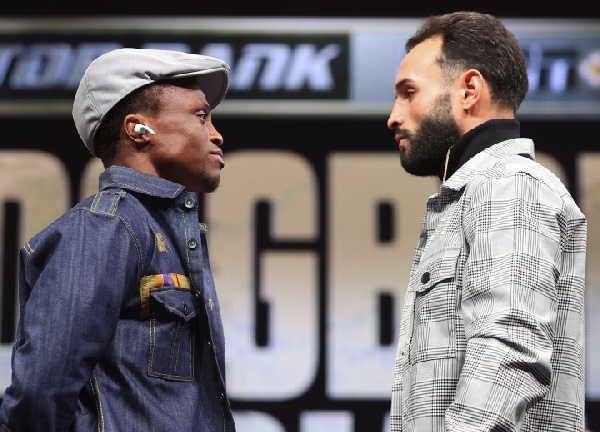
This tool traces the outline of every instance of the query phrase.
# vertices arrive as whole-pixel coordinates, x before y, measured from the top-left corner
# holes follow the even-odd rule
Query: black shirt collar
[[[445,179],[447,179],[471,158],[480,152],[493,145],[509,139],[520,138],[520,123],[515,119],[493,119],[482,124],[469,131],[461,137],[458,140],[451,148],[446,171]]]

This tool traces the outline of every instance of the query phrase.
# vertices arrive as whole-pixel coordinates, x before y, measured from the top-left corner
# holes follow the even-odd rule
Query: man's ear
[[[123,127],[126,135],[139,146],[143,146],[147,144],[150,139],[151,134],[147,133],[141,133],[140,131],[136,131],[136,127],[141,124],[145,124],[146,119],[145,116],[137,114],[130,114],[125,117],[123,124]]]
[[[485,81],[479,71],[475,69],[470,69],[461,75],[461,95],[462,97],[460,103],[462,109],[468,111],[478,104],[482,102],[482,98],[485,98],[486,85]]]

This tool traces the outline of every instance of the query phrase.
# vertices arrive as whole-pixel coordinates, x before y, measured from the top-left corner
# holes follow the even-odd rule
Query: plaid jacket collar
[[[527,138],[518,138],[504,141],[487,148],[476,155],[468,161],[461,167],[448,179],[442,185],[442,189],[448,189],[458,191],[464,188],[466,185],[474,176],[492,168],[505,157],[513,155],[519,155],[527,157],[531,159],[535,159],[535,149],[533,141]]]

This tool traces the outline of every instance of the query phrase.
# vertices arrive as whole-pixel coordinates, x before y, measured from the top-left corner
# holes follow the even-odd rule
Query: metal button
[[[196,239],[192,238],[188,240],[188,247],[191,249],[195,249],[198,245],[198,243]]]
[[[425,283],[429,282],[430,278],[430,273],[428,272],[424,272],[421,278],[421,282],[424,283]]]
[[[189,209],[190,209],[194,208],[195,204],[195,200],[192,198],[186,198],[185,203],[185,207]]]

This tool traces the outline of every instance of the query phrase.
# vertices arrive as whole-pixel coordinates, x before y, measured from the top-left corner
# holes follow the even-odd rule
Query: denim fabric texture
[[[19,292],[20,314],[12,360],[13,376],[0,409],[0,430],[27,432],[78,431],[234,432],[235,427],[225,387],[225,345],[219,305],[209,263],[205,224],[199,223],[197,197],[180,185],[124,167],[112,166],[100,175],[100,192],[82,201],[33,238],[21,249],[19,259]]]

